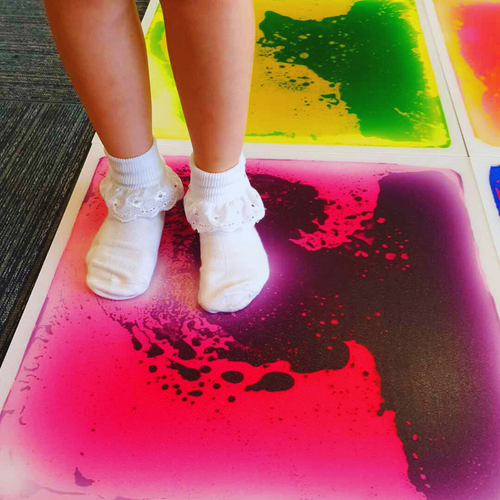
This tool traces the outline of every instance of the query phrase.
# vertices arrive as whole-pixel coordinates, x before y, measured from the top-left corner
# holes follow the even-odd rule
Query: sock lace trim
[[[178,200],[182,199],[184,192],[182,182],[178,176],[167,164],[162,176],[154,185],[140,187],[128,186],[116,183],[109,174],[109,171],[99,185],[99,191],[108,208],[108,215],[122,222],[128,222],[136,219],[140,217],[154,217],[161,211],[166,211],[172,208]]]
[[[184,206],[187,219],[193,229],[201,233],[217,231],[227,232],[231,232],[241,228],[253,226],[263,218],[265,214],[265,208],[262,200],[258,192],[251,186],[247,179],[247,185],[243,191],[236,198],[226,199],[228,198],[213,202],[206,201],[194,195],[192,190],[188,190],[184,199]]]

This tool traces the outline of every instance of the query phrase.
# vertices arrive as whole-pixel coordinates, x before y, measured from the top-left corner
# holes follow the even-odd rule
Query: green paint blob
[[[333,85],[340,82],[340,97],[346,104],[349,112],[356,114],[362,136],[383,138],[395,141],[417,141],[423,143],[432,141],[438,128],[448,130],[439,98],[428,96],[423,64],[418,55],[418,33],[404,17],[409,8],[402,3],[388,0],[359,0],[346,15],[326,18],[320,21],[294,19],[268,10],[259,26],[265,36],[256,42],[264,47],[276,49],[272,56],[279,62],[305,66]],[[339,102],[335,94],[327,94],[319,97],[329,108]],[[449,140],[440,147],[449,147]]]
[[[152,23],[147,33],[146,38],[148,42],[148,47],[151,54],[158,59],[164,64],[170,67],[170,63],[163,50],[161,46],[161,42],[163,35],[165,31],[164,24],[158,20],[156,23]]]

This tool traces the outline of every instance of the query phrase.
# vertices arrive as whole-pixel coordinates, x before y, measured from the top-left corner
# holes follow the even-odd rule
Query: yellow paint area
[[[358,118],[342,99],[342,83],[332,86],[331,82],[323,79],[306,66],[280,63],[272,55],[275,49],[256,44],[251,95],[245,141],[250,142],[367,146],[424,147],[442,147],[450,143],[444,120],[435,126],[433,136],[426,139],[416,137],[412,140],[396,141],[387,138],[362,135]],[[161,9],[159,5],[146,36],[153,102],[153,122],[154,132],[157,138],[187,140],[189,137],[168,57]],[[300,20],[322,20],[328,17],[341,16],[348,13],[357,0],[254,0],[256,18],[256,41],[264,36],[259,26],[268,10]],[[438,97],[438,90],[413,0],[398,0],[398,4],[407,4],[405,18],[415,29],[418,34],[418,51],[427,84],[426,94],[432,97]],[[325,94],[333,97],[334,105],[327,106],[328,99],[319,99]],[[296,79],[297,85],[279,83]],[[417,121],[423,118],[415,114],[412,119]],[[308,87],[300,84],[305,81],[309,82]]]

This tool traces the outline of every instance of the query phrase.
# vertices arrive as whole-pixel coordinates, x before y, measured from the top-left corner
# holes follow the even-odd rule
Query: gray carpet
[[[94,131],[65,73],[52,40],[41,0],[1,0],[0,5],[0,365],[4,357],[63,214],[90,147]],[[146,9],[149,0],[136,0],[141,19]]]

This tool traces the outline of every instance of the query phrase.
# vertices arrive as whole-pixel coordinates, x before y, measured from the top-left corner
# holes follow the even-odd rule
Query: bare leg
[[[46,11],[56,45],[66,70],[96,131],[108,152],[115,157],[126,158],[140,155],[152,147],[152,117],[148,67],[144,40],[134,0],[63,0],[45,0]]]
[[[173,71],[193,147],[196,164],[201,169],[208,172],[223,172],[237,164],[243,145],[248,108],[255,40],[255,22],[252,0],[161,0],[165,21],[167,42]]]

